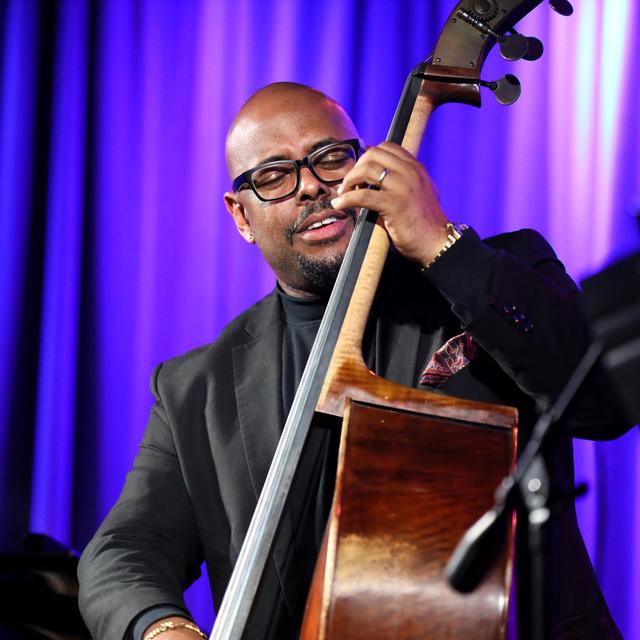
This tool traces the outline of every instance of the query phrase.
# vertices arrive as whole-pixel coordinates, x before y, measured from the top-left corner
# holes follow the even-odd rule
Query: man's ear
[[[254,243],[255,240],[245,213],[245,208],[238,200],[237,193],[233,192],[226,192],[224,195],[224,200],[226,208],[233,218],[237,229],[241,236],[249,243]]]

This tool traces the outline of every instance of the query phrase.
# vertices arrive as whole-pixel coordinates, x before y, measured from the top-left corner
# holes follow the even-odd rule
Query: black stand
[[[551,515],[551,506],[550,501],[551,489],[546,462],[540,453],[532,462],[520,485],[521,501],[527,516],[528,569],[529,582],[528,589],[520,600],[529,606],[529,632],[532,640],[541,640],[549,637],[547,583],[547,549],[548,531]]]
[[[584,306],[591,323],[593,335],[601,342],[604,348],[602,363],[609,376],[614,391],[618,398],[620,406],[629,422],[629,426],[640,423],[640,393],[638,393],[638,381],[640,374],[640,251],[612,264],[604,270],[582,281]],[[640,225],[640,210],[637,214]]]
[[[553,432],[552,428],[564,415],[568,406],[597,361],[602,351],[601,344],[597,342],[591,345],[552,407],[540,416],[533,430],[531,439],[519,459],[514,473],[503,480],[496,493],[496,501],[494,507],[480,518],[465,534],[454,551],[446,567],[446,575],[451,586],[462,593],[472,591],[480,581],[501,547],[505,521],[514,507],[526,515],[528,526],[529,576],[528,608],[531,613],[531,640],[544,640],[548,639],[547,566],[547,549],[548,527],[553,512],[558,510],[567,499],[583,491],[583,487],[570,496],[562,496],[559,503],[553,503],[548,471],[542,451]]]

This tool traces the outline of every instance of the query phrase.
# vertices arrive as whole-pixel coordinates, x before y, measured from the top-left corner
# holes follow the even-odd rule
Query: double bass
[[[361,341],[391,243],[375,211],[361,210],[358,219],[212,632],[211,640],[241,640],[314,417],[321,414],[343,418],[333,505],[306,606],[301,638],[365,639],[472,638],[477,640],[505,638],[513,556],[514,519],[505,522],[504,548],[478,588],[471,594],[456,593],[447,583],[442,570],[461,535],[492,503],[493,490],[514,464],[518,414],[514,408],[475,402],[406,387],[377,376],[365,366]],[[542,43],[517,32],[513,26],[543,0],[462,0],[455,5],[429,58],[415,67],[408,77],[387,138],[416,155],[433,110],[451,101],[480,107],[480,87],[491,89],[502,104],[512,104],[520,94],[520,84],[513,74],[489,83],[479,77],[486,57],[497,43],[504,58],[535,60],[542,54]],[[572,6],[565,0],[550,0],[553,9],[568,16]]]

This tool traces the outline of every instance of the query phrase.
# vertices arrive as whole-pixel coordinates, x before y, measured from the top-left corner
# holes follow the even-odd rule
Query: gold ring
[[[388,168],[384,168],[379,177],[376,183],[376,188],[380,188],[384,180],[388,174],[389,173],[389,169]]]

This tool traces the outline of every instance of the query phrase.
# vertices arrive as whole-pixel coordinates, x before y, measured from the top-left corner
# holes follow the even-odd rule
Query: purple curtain
[[[250,93],[270,81],[290,80],[312,84],[345,104],[368,144],[383,140],[408,71],[429,53],[454,1],[312,0],[241,0],[67,1],[5,0],[0,3],[0,381],[0,542],[7,549],[26,531],[44,532],[80,550],[116,499],[140,440],[151,404],[146,382],[155,363],[213,339],[230,319],[273,287],[274,279],[256,250],[239,240],[220,197],[229,184],[223,161],[224,136],[231,118]],[[540,62],[507,64],[494,52],[482,74],[489,80],[510,71],[521,78],[524,94],[512,108],[501,107],[487,91],[482,110],[450,105],[435,113],[421,152],[452,218],[472,224],[484,235],[531,226],[546,235],[576,280],[599,269],[612,259],[638,248],[639,235],[630,212],[640,207],[640,130],[636,108],[640,91],[640,10],[634,0],[576,0],[575,16],[567,20],[542,5],[521,23],[522,32],[542,38],[547,49]],[[640,518],[640,437],[637,429],[610,443],[576,442],[576,479],[589,481],[590,495],[579,504],[582,529],[610,607],[626,638],[640,638],[640,552],[633,541]],[[213,618],[207,590],[196,586],[188,595],[195,615],[205,628]]]

